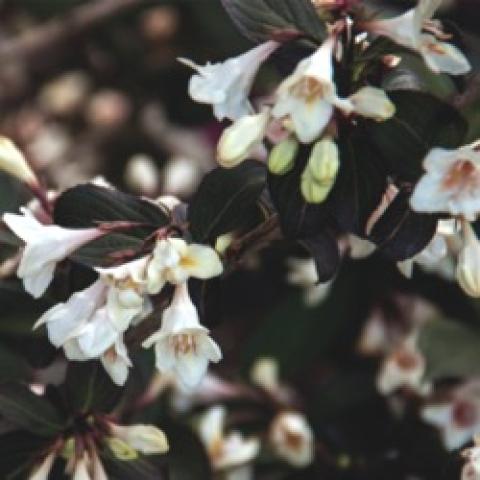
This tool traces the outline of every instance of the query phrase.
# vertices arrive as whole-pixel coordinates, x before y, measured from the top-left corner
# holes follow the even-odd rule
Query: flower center
[[[300,98],[304,98],[306,102],[310,104],[315,102],[316,100],[324,98],[327,94],[328,89],[326,85],[314,78],[309,76],[305,76],[293,86],[291,90],[292,94]]]
[[[178,334],[171,337],[171,345],[174,351],[176,356],[182,355],[186,355],[190,353],[196,353],[197,347],[195,336],[192,334]]]
[[[394,355],[394,359],[398,366],[403,370],[412,370],[418,367],[420,363],[418,356],[414,353],[406,350],[398,350]]]
[[[443,181],[442,186],[445,190],[457,189],[462,190],[478,186],[480,185],[480,173],[474,164],[469,159],[458,159],[451,167],[447,173]]]
[[[457,427],[465,428],[471,426],[476,422],[477,416],[476,409],[474,405],[468,402],[464,401],[459,401],[454,404],[452,415],[452,419]]]

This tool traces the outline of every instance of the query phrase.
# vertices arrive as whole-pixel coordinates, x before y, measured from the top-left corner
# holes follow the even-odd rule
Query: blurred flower
[[[306,166],[301,177],[301,191],[305,200],[310,203],[321,203],[326,199],[334,185],[340,164],[338,147],[334,141],[329,137],[325,137],[313,146]]]
[[[315,440],[313,432],[305,417],[301,413],[290,411],[286,411],[278,414],[274,419],[270,427],[269,438],[273,448],[276,454],[291,465],[298,468],[304,468],[311,464],[314,458],[315,452]]]
[[[480,438],[477,434],[474,437],[474,446],[465,450],[461,452],[463,456],[467,461],[462,470],[461,480],[480,480]]]
[[[90,460],[87,451],[84,451],[82,457],[76,460],[73,471],[72,480],[94,480],[90,474]]]
[[[300,258],[288,258],[287,263],[288,270],[287,277],[287,281],[289,284],[301,287],[304,291],[303,296],[304,303],[309,307],[313,307],[321,303],[327,296],[333,282],[319,283],[315,261],[311,258],[306,259]]]
[[[46,456],[40,465],[35,468],[28,478],[28,480],[48,480],[52,468],[56,458],[56,453],[57,452],[53,451]]]
[[[268,357],[262,357],[255,361],[250,371],[250,378],[252,383],[270,392],[275,392],[280,388],[279,375],[279,367],[278,363],[274,358]]]
[[[155,345],[156,367],[161,373],[171,373],[175,375],[186,389],[191,389],[197,386],[204,375],[210,361],[217,362],[221,359],[221,350],[209,335],[209,330],[200,324],[197,311],[189,296],[187,284],[183,283],[177,286],[170,306],[163,312],[161,329],[143,342],[144,349]]]
[[[386,357],[377,378],[377,387],[380,393],[387,395],[402,387],[406,387],[420,395],[427,395],[431,390],[431,384],[424,380],[424,376],[426,368],[426,363],[424,358],[417,346],[417,335],[415,331]]]
[[[127,164],[124,175],[124,180],[127,186],[137,194],[145,195],[151,197],[155,195],[158,191],[160,186],[160,174],[157,166],[151,157],[141,154],[137,154],[130,158]]]
[[[467,59],[459,49],[453,45],[439,40],[435,35],[441,36],[442,32],[429,28],[429,22],[443,0],[419,0],[416,7],[397,17],[385,20],[377,20],[365,23],[363,27],[370,32],[388,37],[401,45],[418,52],[423,58],[428,67],[435,72],[443,72],[455,75],[460,75],[468,73],[471,67]],[[421,33],[424,29],[433,33]]]
[[[248,157],[256,147],[260,145],[265,135],[270,117],[270,113],[269,109],[264,109],[261,113],[243,116],[224,130],[218,143],[217,150],[217,160],[220,165],[227,168],[231,168],[236,166]]]
[[[171,38],[176,32],[179,26],[180,19],[178,11],[173,6],[167,5],[161,5],[147,10],[142,17],[141,29],[145,37],[152,41],[165,41]]]
[[[167,452],[169,448],[167,437],[163,431],[152,425],[144,425],[140,424],[128,426],[123,426],[112,423],[110,425],[110,431],[112,435],[122,440],[132,448],[146,455],[153,454],[162,454]]]
[[[34,187],[38,185],[38,180],[32,169],[28,164],[23,154],[10,139],[0,136],[0,170],[5,172],[30,186]]]
[[[462,224],[462,228],[464,236],[464,244],[459,254],[456,271],[456,277],[459,284],[466,293],[473,297],[480,297],[480,243],[472,227],[469,222],[464,221]]]
[[[371,255],[377,249],[376,245],[372,242],[352,234],[348,234],[348,238],[349,254],[351,258],[356,259],[362,259],[367,257]]]
[[[476,379],[454,389],[450,401],[443,403],[426,405],[421,412],[422,419],[427,422],[440,429],[443,442],[447,450],[454,450],[461,447],[473,437],[476,433],[480,432],[480,382]]]
[[[432,149],[425,159],[423,165],[426,171],[417,184],[410,199],[410,203],[413,210],[430,213],[443,212],[455,215],[463,215],[467,220],[474,221],[480,209],[480,153],[472,146],[465,146],[455,150],[447,150],[439,148]]]
[[[138,452],[122,439],[115,436],[110,437],[106,437],[105,442],[108,447],[116,459],[126,462],[136,460],[138,457]]]
[[[44,168],[63,161],[66,154],[73,144],[73,139],[65,127],[57,123],[49,123],[42,126],[28,144],[28,152],[38,168]]]
[[[175,238],[161,239],[157,243],[147,269],[147,283],[149,293],[155,294],[159,292],[167,282],[177,285],[183,283],[190,277],[202,279],[206,279],[221,275],[223,268],[220,258],[214,249],[208,246],[197,244],[187,244],[183,239]]]
[[[120,127],[127,121],[131,113],[132,107],[130,100],[123,92],[109,89],[97,91],[91,98],[86,107],[85,115],[88,122],[94,127],[108,130],[112,130]]]
[[[252,114],[253,110],[248,98],[255,77],[261,65],[279,45],[275,42],[268,41],[237,57],[231,58],[222,63],[212,64],[208,63],[202,67],[187,59],[179,58],[181,62],[199,72],[191,77],[189,88],[189,94],[195,102],[212,104],[215,117],[220,121],[226,118],[234,121],[246,115]]]
[[[17,273],[18,277],[22,279],[26,290],[36,298],[40,297],[47,289],[53,278],[54,271],[57,263],[63,260],[83,245],[99,237],[106,232],[96,228],[82,229],[68,229],[53,225],[41,225],[26,208],[21,208],[22,215],[8,213],[3,215],[3,220],[14,233],[26,243]]]
[[[260,442],[255,438],[245,439],[241,433],[236,431],[231,432],[227,435],[224,434],[224,429],[226,414],[226,408],[220,405],[213,406],[201,417],[198,428],[200,438],[206,449],[210,459],[212,466],[215,471],[224,470],[230,470],[232,473],[235,469],[251,462],[257,457],[260,449]]]
[[[203,169],[198,161],[195,159],[183,156],[174,156],[167,161],[162,171],[163,178],[162,187],[162,192],[168,194],[183,197],[181,198],[192,196],[202,177]]]
[[[41,107],[47,112],[56,115],[71,115],[80,109],[85,102],[90,89],[90,80],[86,72],[78,71],[72,71],[63,74],[45,85],[41,90],[39,94],[39,102]]]

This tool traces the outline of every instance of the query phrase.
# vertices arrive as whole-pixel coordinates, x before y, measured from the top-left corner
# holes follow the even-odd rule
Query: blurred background
[[[204,174],[215,167],[215,143],[223,127],[214,118],[209,107],[196,104],[187,95],[190,72],[176,57],[187,57],[199,64],[218,61],[245,51],[251,44],[239,35],[218,0],[145,1],[141,0],[0,0],[0,133],[13,139],[22,148],[47,185],[60,190],[100,175],[120,189],[154,198],[161,194],[172,194],[188,201]],[[444,450],[437,432],[417,418],[418,399],[407,396],[386,400],[374,385],[382,356],[365,356],[358,348],[367,321],[376,316],[400,326],[409,322],[417,309],[433,309],[436,315],[456,318],[463,325],[479,325],[479,304],[469,300],[447,276],[417,271],[413,281],[405,279],[395,267],[375,255],[367,260],[347,261],[333,284],[313,294],[289,283],[285,258],[295,254],[281,244],[248,259],[242,270],[232,275],[212,292],[211,308],[203,321],[213,330],[226,358],[215,370],[229,380],[246,378],[254,360],[266,355],[279,361],[281,377],[294,387],[317,436],[324,459],[310,474],[293,471],[280,478],[405,479],[459,479],[460,457]],[[32,339],[30,327],[45,306],[21,296],[6,280],[0,286],[0,352],[4,360],[0,368],[3,379],[12,373],[8,350],[17,345],[33,364],[42,365],[47,361],[36,357],[38,351],[54,353],[49,345]],[[475,70],[480,66],[480,0],[447,0],[442,15],[463,29],[466,50]],[[16,208],[27,197],[12,180],[0,175],[0,211]],[[474,120],[470,138],[480,137],[480,113],[475,88],[463,111]],[[261,73],[253,94],[265,95],[278,79],[275,69],[267,67]],[[376,1],[377,6],[395,11],[411,6],[412,2]],[[9,275],[8,264],[1,264],[0,276]],[[263,478],[276,478],[267,467]],[[6,246],[0,257],[8,258]]]

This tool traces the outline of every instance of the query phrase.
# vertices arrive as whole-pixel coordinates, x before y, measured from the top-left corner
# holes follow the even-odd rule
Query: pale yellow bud
[[[111,432],[115,437],[116,439],[121,441],[131,448],[144,454],[162,454],[167,452],[169,448],[168,441],[164,432],[158,428],[152,425],[145,425],[140,424],[129,426],[111,425]]]
[[[28,184],[38,184],[38,181],[34,173],[28,164],[24,156],[11,140],[5,137],[0,137],[0,169],[9,174]]]
[[[298,141],[294,137],[290,137],[275,145],[270,153],[268,161],[268,168],[271,173],[278,175],[283,175],[292,169],[294,165],[296,155],[297,155],[299,147]]]
[[[106,443],[115,457],[120,460],[124,461],[128,461],[138,459],[138,452],[127,443],[119,438],[115,437],[107,437],[105,440]]]
[[[270,113],[268,109],[264,109],[261,113],[253,115],[247,115],[234,122],[232,125],[225,129],[219,141],[217,148],[217,157],[218,163],[224,167],[229,168],[234,167],[246,159],[251,153],[263,140],[270,117]]]
[[[329,137],[325,137],[325,138],[316,143],[312,149],[308,162],[307,167],[314,180],[323,186],[332,186],[337,174],[340,165],[338,148],[335,142]]]
[[[234,237],[232,233],[228,233],[218,236],[215,243],[215,250],[216,250],[218,254],[223,255],[229,247],[233,241]]]
[[[476,235],[471,226],[468,222],[464,222],[463,226],[465,243],[459,254],[456,272],[456,277],[459,284],[466,293],[473,297],[480,297],[480,243]]]
[[[349,99],[353,106],[356,113],[362,116],[373,119],[377,121],[383,121],[389,119],[395,114],[396,108],[394,104],[389,99],[385,92],[381,89],[367,86],[360,89],[356,93],[349,97]]]
[[[305,200],[309,203],[322,203],[326,198],[330,192],[333,185],[333,181],[330,185],[323,185],[317,182],[313,177],[307,167],[303,173],[301,179],[300,189],[303,196]]]

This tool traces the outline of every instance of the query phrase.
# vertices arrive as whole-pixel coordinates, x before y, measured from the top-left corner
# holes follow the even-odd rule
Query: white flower
[[[91,460],[91,465],[93,476],[93,480],[108,480],[108,477],[106,473],[102,463],[95,449],[92,449],[91,454],[92,459]]]
[[[421,412],[421,416],[423,420],[439,428],[446,450],[455,450],[471,440],[474,435],[480,431],[480,385],[478,380],[469,382],[454,390],[450,401],[443,403],[426,405]]]
[[[380,393],[387,395],[402,387],[406,387],[420,395],[427,395],[431,390],[431,384],[424,380],[424,376],[426,368],[426,363],[424,357],[418,349],[416,342],[417,334],[413,333],[385,359],[377,378],[377,387]]]
[[[473,297],[480,297],[480,243],[471,225],[467,222],[463,222],[462,227],[464,234],[464,245],[459,254],[456,271],[456,277],[459,284],[466,293]]]
[[[112,435],[122,440],[132,448],[144,454],[162,454],[167,452],[169,448],[167,437],[163,431],[152,425],[144,425],[140,424],[129,426],[124,426],[112,424],[110,426]]]
[[[206,449],[214,470],[220,470],[236,468],[244,465],[250,462],[258,455],[260,447],[259,441],[255,438],[245,439],[241,433],[233,431],[227,435],[224,434],[224,428],[226,413],[224,406],[217,405],[209,409],[200,419],[198,430],[200,438]]]
[[[217,147],[217,160],[220,165],[226,168],[231,168],[236,166],[248,157],[256,147],[260,145],[265,135],[270,117],[270,113],[269,109],[265,109],[257,114],[246,115],[237,120],[223,131]]]
[[[28,480],[48,480],[53,465],[56,458],[56,452],[50,452],[44,459],[40,465],[35,468],[28,478]]]
[[[315,140],[322,132],[330,120],[335,106],[346,109],[350,112],[352,108],[350,101],[340,99],[336,93],[336,87],[333,81],[333,74],[332,55],[335,43],[335,36],[330,36],[314,54],[302,60],[297,66],[294,72],[282,82],[277,91],[277,99],[271,114],[276,118],[289,117],[293,124],[293,128],[299,140],[303,143],[309,143]]]
[[[269,438],[272,445],[273,449],[278,456],[293,466],[298,468],[302,468],[311,464],[314,458],[315,452],[315,441],[314,434],[306,419],[301,413],[288,411],[279,413],[274,419],[270,427]]]
[[[14,233],[26,243],[17,273],[18,277],[22,279],[26,290],[36,298],[40,297],[48,287],[52,280],[56,264],[66,258],[78,248],[104,234],[102,230],[96,228],[82,229],[68,229],[53,225],[41,225],[27,209],[21,208],[23,215],[7,213],[3,215],[3,220]]]
[[[90,461],[88,453],[85,450],[82,457],[78,459],[75,463],[74,469],[73,471],[72,480],[94,480],[90,475]]]
[[[442,0],[419,0],[417,7],[408,11],[402,15],[391,19],[368,22],[364,27],[372,33],[389,37],[397,43],[419,53],[423,58],[429,68],[435,72],[445,72],[454,75],[460,75],[468,73],[471,67],[468,61],[461,51],[453,45],[439,40],[432,33],[423,33],[424,29],[429,29],[428,23],[440,4]],[[430,28],[431,32],[438,34],[434,29]]]
[[[236,120],[254,112],[248,99],[253,82],[258,70],[262,64],[279,45],[273,41],[268,41],[237,57],[231,58],[222,63],[212,64],[208,63],[202,67],[186,59],[178,59],[183,63],[199,72],[191,78],[189,86],[189,93],[192,99],[200,103],[212,104],[215,117],[220,121],[226,118]]]
[[[382,89],[366,86],[357,91],[357,92],[349,97],[349,99],[353,106],[354,111],[358,114],[364,117],[371,118],[377,121],[383,121],[389,119],[394,115],[396,110],[395,105],[391,102],[386,94]]]
[[[143,344],[144,348],[148,348],[155,344],[156,366],[161,373],[173,373],[187,390],[197,386],[204,375],[210,361],[217,362],[221,359],[221,351],[217,344],[210,338],[208,330],[199,323],[198,313],[189,296],[187,284],[183,283],[177,286],[170,306],[163,312],[161,329],[148,338]]]
[[[175,238],[158,240],[153,255],[148,265],[147,272],[147,284],[148,292],[152,294],[158,293],[167,282],[177,285],[183,283],[190,277],[202,279],[208,279],[219,275],[223,272],[223,267],[219,257],[215,250],[208,246],[197,244],[187,244],[183,239]]]
[[[106,350],[101,357],[100,360],[102,364],[114,383],[120,386],[124,385],[128,377],[129,369],[133,364],[128,356],[128,352],[123,340],[122,336],[118,336],[113,346]]]
[[[332,283],[332,281],[324,283],[319,283],[318,278],[317,270],[314,259],[310,258],[305,259],[301,258],[288,258],[287,263],[288,270],[287,277],[287,282],[292,285],[298,286],[303,288],[303,300],[306,306],[313,307],[320,304],[329,294]]]
[[[455,215],[463,215],[467,220],[474,221],[480,209],[480,153],[471,146],[465,146],[455,150],[447,150],[439,148],[432,149],[425,159],[423,165],[426,171],[416,186],[410,200],[410,204],[413,210],[430,213],[443,212]]]
[[[467,459],[467,462],[462,470],[461,480],[480,480],[480,438],[477,434],[474,437],[474,446],[470,448],[466,449],[461,452],[462,456]]]
[[[10,139],[0,136],[0,170],[5,172],[32,186],[38,186],[38,181],[34,173],[28,164],[25,158],[21,152]]]

